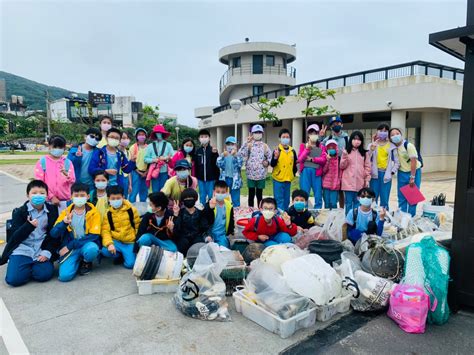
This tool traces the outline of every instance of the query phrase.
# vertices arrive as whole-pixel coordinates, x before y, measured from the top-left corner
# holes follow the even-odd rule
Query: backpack
[[[347,148],[348,143],[348,139],[349,137],[347,136],[342,137],[344,138],[346,146]],[[333,139],[333,137],[331,134],[328,138],[328,140]]]
[[[46,158],[44,155],[40,160],[40,162],[42,169],[45,174],[46,171]],[[66,158],[64,163],[64,167],[67,174],[69,173],[70,165],[71,165],[71,161],[70,160]]]
[[[377,216],[377,212],[376,211],[372,209],[372,221],[369,221],[368,223],[367,234],[376,234],[377,229],[376,220]],[[356,229],[357,229],[357,223],[358,211],[358,207],[353,209],[353,217],[354,223],[353,228]]]
[[[160,155],[158,155],[157,147],[155,143],[157,142],[153,142],[152,145],[153,145],[153,149],[155,153],[156,156],[158,157],[163,156],[164,153],[167,146],[168,142],[164,142],[163,146],[162,147]]]
[[[254,211],[251,216],[251,218],[257,217],[254,225],[254,232],[256,232],[261,218],[263,217],[263,214],[260,212],[262,211]],[[276,223],[277,233],[280,231],[278,222],[277,215],[272,216],[272,220]]]
[[[129,216],[129,220],[133,229],[135,229],[135,227],[134,216],[132,208],[126,209]],[[110,226],[110,230],[113,231],[115,231],[115,227],[114,225],[111,211],[108,211],[107,214],[107,218]]]
[[[423,162],[423,158],[419,150],[417,150],[417,159],[421,164],[421,168],[423,168],[424,164]],[[406,151],[409,143],[406,139],[403,144],[403,145]],[[394,159],[394,150],[392,150],[392,162]],[[407,161],[409,164],[410,160],[410,159],[408,159]]]

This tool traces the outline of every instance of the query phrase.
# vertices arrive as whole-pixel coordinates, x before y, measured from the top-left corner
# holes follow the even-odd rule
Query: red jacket
[[[255,224],[258,217],[252,217],[242,233],[248,240],[258,241],[258,235],[266,235],[270,237],[270,239],[280,232],[285,232],[292,236],[296,235],[297,231],[297,227],[293,222],[290,226],[286,226],[282,218],[277,216],[272,219],[271,225],[268,225],[265,221],[262,215],[259,219],[259,223],[255,232]],[[278,228],[276,223],[276,222],[278,223]]]

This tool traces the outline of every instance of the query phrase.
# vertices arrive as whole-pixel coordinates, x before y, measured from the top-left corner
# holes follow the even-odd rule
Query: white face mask
[[[263,217],[267,220],[269,220],[273,218],[275,213],[273,210],[263,210],[262,213]]]
[[[106,132],[111,129],[112,125],[108,123],[102,123],[101,126],[101,130],[104,132]]]
[[[313,143],[318,141],[319,136],[315,134],[311,134],[313,135],[309,135],[309,138],[312,143],[313,141]]]
[[[253,137],[256,141],[258,141],[262,140],[263,136],[263,134],[261,133],[255,133],[254,132]]]
[[[121,142],[117,139],[112,138],[108,138],[108,142],[109,146],[113,147],[117,147],[120,143]]]
[[[205,145],[209,143],[209,138],[207,137],[203,137],[199,138],[199,140],[202,145]]]

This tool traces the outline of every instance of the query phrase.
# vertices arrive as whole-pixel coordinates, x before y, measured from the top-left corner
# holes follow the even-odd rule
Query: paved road
[[[25,201],[26,189],[26,183],[21,182],[6,175],[0,172],[0,214],[11,212],[13,208],[17,207]]]

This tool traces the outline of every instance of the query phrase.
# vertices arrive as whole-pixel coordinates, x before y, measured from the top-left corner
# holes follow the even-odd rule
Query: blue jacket
[[[79,147],[80,145],[82,150],[82,145],[85,143],[80,143],[80,144],[72,146],[70,150],[69,151],[67,158],[73,163],[75,173],[77,174],[76,179],[79,180],[82,166],[82,156],[76,156]],[[93,147],[93,152],[98,149],[97,147]]]
[[[243,164],[243,157],[238,154],[232,158],[232,165],[233,169],[232,174],[233,181],[232,186],[228,187],[232,190],[239,189],[243,186],[242,185],[241,169]],[[220,169],[220,175],[219,180],[225,181],[226,176],[225,175],[226,162],[223,153],[217,159],[216,163],[218,168]]]
[[[88,171],[92,176],[98,171],[102,170],[106,170],[108,165],[107,159],[107,155],[106,146],[102,147],[102,148],[94,150]],[[117,166],[114,168],[118,171],[117,178],[117,185],[123,186],[123,173],[130,173],[137,168],[135,162],[129,161],[122,151],[117,150]]]

